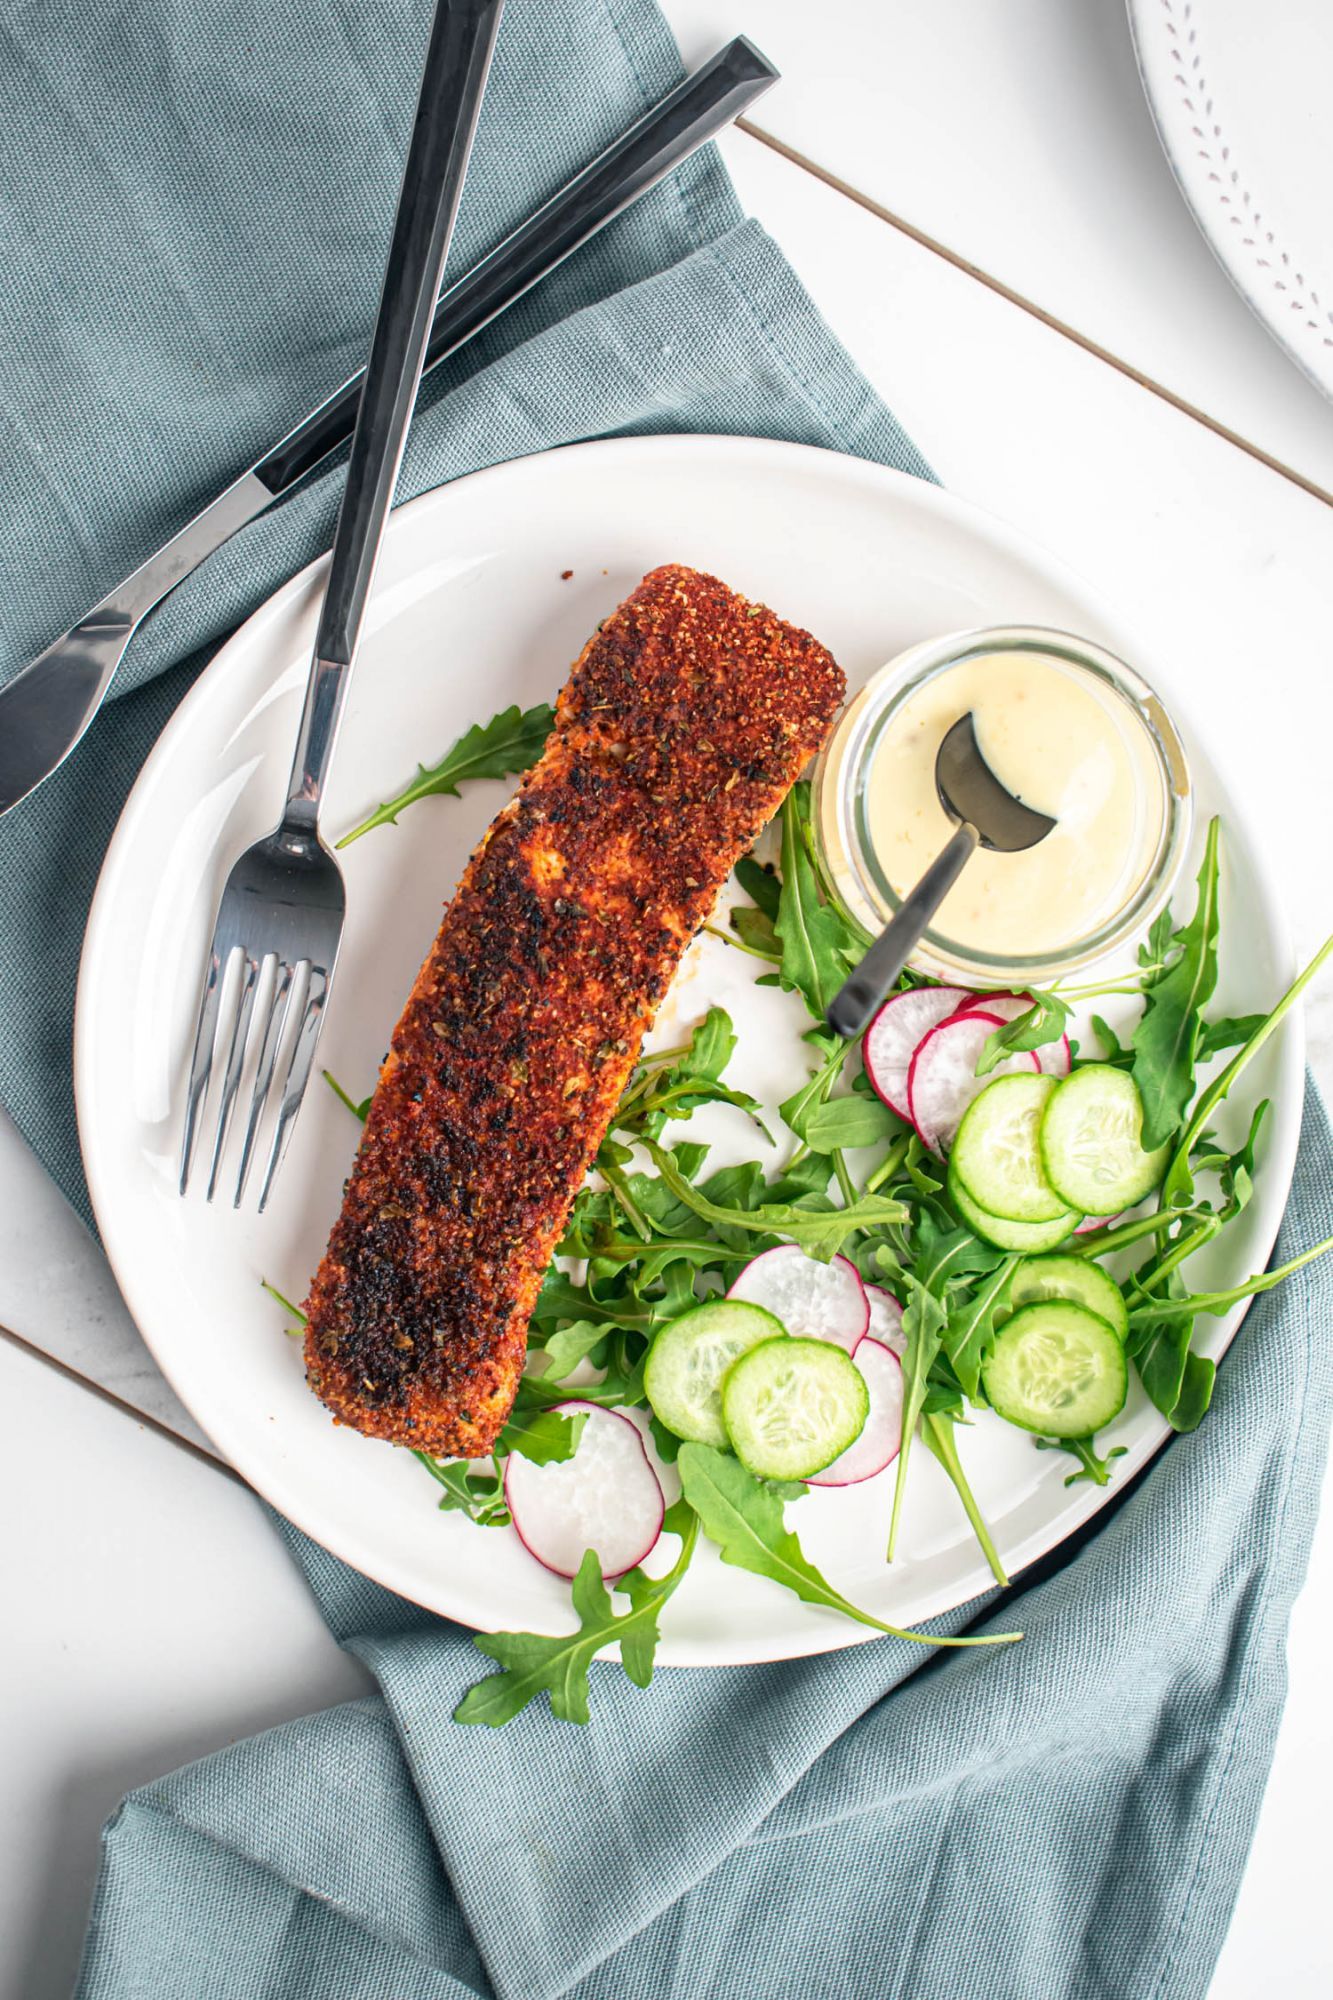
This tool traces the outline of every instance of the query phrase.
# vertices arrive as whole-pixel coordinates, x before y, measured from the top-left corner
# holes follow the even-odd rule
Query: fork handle
[[[401,461],[504,0],[438,0],[341,502],[290,787],[286,819],[308,828],[314,824]]]

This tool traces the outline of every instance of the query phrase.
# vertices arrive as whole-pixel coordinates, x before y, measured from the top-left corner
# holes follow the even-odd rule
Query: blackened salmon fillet
[[[560,697],[546,750],[471,859],[391,1041],[337,1222],[310,1292],[305,1353],[309,1385],[339,1420],[364,1433],[445,1456],[485,1456],[508,1417],[524,1363],[528,1322],[552,1254],[682,952],[709,914],[723,882],[827,735],[844,693],[843,673],[820,643],[709,576],[673,564],[652,571],[588,642]]]

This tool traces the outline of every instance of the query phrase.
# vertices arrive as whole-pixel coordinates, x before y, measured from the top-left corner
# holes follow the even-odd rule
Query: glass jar
[[[962,663],[1009,653],[1042,656],[1093,693],[1123,739],[1134,747],[1134,784],[1151,788],[1134,802],[1145,839],[1112,909],[1102,911],[1094,928],[1035,950],[980,949],[941,930],[928,930],[912,959],[916,969],[947,982],[984,987],[1046,986],[1105,957],[1146,930],[1169,896],[1189,843],[1193,812],[1189,767],[1179,733],[1158,696],[1133,669],[1098,645],[1057,630],[1013,626],[967,631],[915,646],[880,669],[847,706],[815,769],[815,821],[821,867],[827,886],[845,911],[873,935],[891,919],[912,882],[893,884],[875,846],[870,806],[872,769],[891,729],[915,695]],[[1023,856],[1004,856],[1005,864],[1022,862]]]

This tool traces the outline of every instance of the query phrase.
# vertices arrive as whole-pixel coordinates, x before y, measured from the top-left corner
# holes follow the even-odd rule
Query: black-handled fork
[[[267,995],[259,1029],[257,1062],[235,1192],[240,1203],[282,1050],[286,1055],[280,1100],[259,1201],[263,1209],[305,1093],[336,964],[345,911],[345,890],[338,862],[318,834],[319,809],[375,568],[393,495],[504,0],[438,0],[340,509],[284,813],[274,832],[251,846],[234,865],[223,890],[205,972],[186,1100],[180,1172],[180,1193],[186,1193],[200,1117],[219,1040],[227,1050],[209,1171],[208,1198],[214,1193],[261,990]],[[219,1038],[219,1015],[228,963],[240,954],[233,1013]]]

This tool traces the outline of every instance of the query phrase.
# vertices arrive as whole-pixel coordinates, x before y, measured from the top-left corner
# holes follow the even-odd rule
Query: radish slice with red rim
[[[578,1399],[556,1405],[559,1415],[587,1414],[587,1420],[572,1458],[540,1466],[514,1452],[506,1461],[504,1483],[506,1500],[515,1528],[526,1549],[545,1567],[564,1578],[574,1578],[588,1548],[595,1549],[605,1578],[620,1576],[647,1557],[661,1534],[665,1500],[636,1425],[618,1413]]]
[[[1016,1071],[1031,1072],[1041,1069],[1034,1053],[1020,1052],[1003,1060],[985,1077],[976,1076],[976,1067],[988,1038],[1002,1024],[998,1016],[975,1009],[956,1014],[931,1031],[917,1049],[909,1073],[909,1098],[914,1122],[925,1146],[940,1154],[947,1150],[969,1105],[994,1077]]]
[[[866,1338],[888,1347],[900,1357],[905,1349],[905,1341],[902,1331],[903,1308],[900,1302],[882,1286],[866,1285],[865,1289],[869,1308],[869,1321]]]
[[[765,1308],[777,1318],[790,1336],[824,1340],[852,1352],[868,1330],[870,1311],[865,1288],[855,1266],[845,1256],[836,1256],[827,1264],[810,1257],[796,1245],[783,1245],[762,1253],[746,1266],[726,1296]]]
[[[904,1394],[902,1364],[894,1350],[869,1335],[860,1342],[852,1359],[867,1385],[870,1399],[869,1411],[860,1434],[836,1460],[806,1482],[811,1486],[838,1487],[860,1483],[876,1476],[894,1461],[900,1451]]]
[[[863,1038],[862,1053],[867,1076],[880,1099],[900,1117],[911,1122],[907,1083],[912,1057],[919,1044],[933,1028],[975,997],[968,990],[949,986],[921,986],[892,995],[875,1016]]]
[[[972,995],[968,1004],[957,1011],[961,1013],[986,1012],[997,1016],[1006,1023],[1030,1011],[1035,1004],[1034,996],[1029,993],[1004,992]],[[1058,1040],[1044,1045],[1033,1051],[1042,1072],[1061,1078],[1069,1075],[1072,1065],[1072,1056],[1067,1036],[1061,1036]]]

